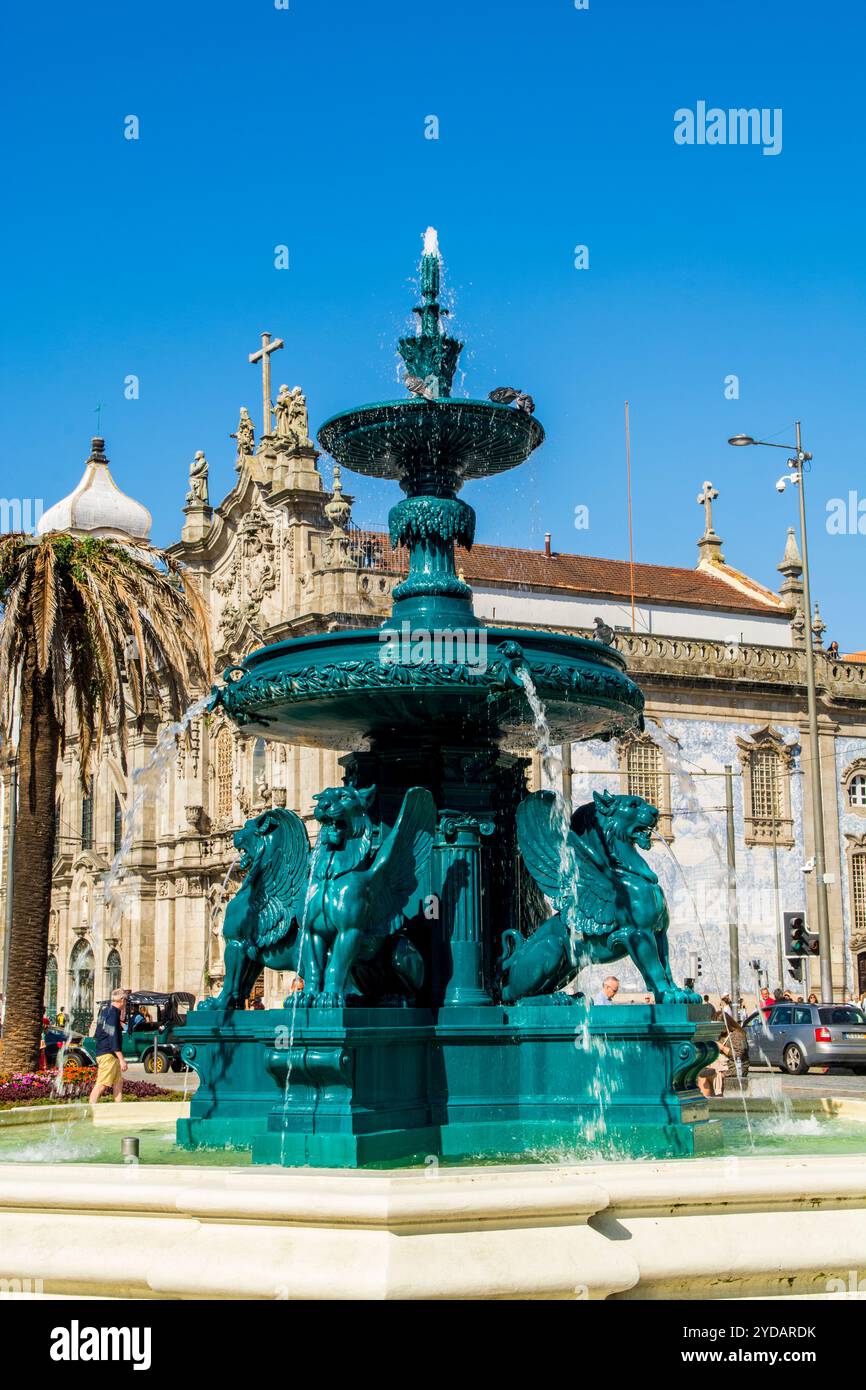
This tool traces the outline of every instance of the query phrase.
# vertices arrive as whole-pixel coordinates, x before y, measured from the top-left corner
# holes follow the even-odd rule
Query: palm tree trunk
[[[24,663],[21,686],[21,724],[19,742],[19,798],[13,859],[12,920],[6,1005],[2,1044],[3,1070],[31,1070],[38,1064],[47,959],[55,831],[55,805],[59,735],[48,678],[38,672],[33,645]]]

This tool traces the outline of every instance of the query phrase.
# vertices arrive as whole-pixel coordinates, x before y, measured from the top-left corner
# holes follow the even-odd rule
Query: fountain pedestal
[[[589,1007],[581,1000],[557,1005],[546,1000],[526,1001],[514,1007],[458,1005],[437,1009],[355,1008],[340,1010],[280,1010],[190,1015],[186,1023],[184,1056],[198,1071],[201,1082],[191,1102],[189,1119],[178,1123],[178,1141],[184,1147],[236,1144],[252,1148],[253,1163],[334,1167],[486,1160],[523,1154],[543,1157],[547,1150],[571,1154],[674,1157],[699,1152],[715,1138],[706,1103],[693,1088],[694,1076],[713,1054],[718,1028],[703,1005]]]

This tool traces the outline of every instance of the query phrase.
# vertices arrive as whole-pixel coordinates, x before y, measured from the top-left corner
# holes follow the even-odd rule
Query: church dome
[[[37,525],[37,534],[42,535],[52,531],[63,531],[78,534],[147,541],[153,519],[147,508],[119,490],[109,470],[104,438],[92,439],[92,449],[82,477],[74,491],[44,512]]]

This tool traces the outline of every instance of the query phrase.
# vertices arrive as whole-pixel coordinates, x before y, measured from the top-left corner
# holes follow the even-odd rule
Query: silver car
[[[866,1017],[858,1007],[840,1004],[804,1004],[787,1002],[775,1005],[765,1019],[761,1013],[752,1016],[746,1025],[751,1063],[775,1066],[792,1075],[803,1075],[813,1066],[839,1066],[852,1069],[858,1075],[866,1075]]]

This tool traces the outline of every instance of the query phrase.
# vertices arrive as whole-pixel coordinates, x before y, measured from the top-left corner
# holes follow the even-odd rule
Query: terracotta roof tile
[[[543,551],[477,544],[469,551],[457,547],[455,555],[456,566],[469,584],[501,584],[579,595],[628,599],[630,595],[630,565],[625,561],[555,552],[548,556]],[[785,613],[776,596],[734,571],[741,583],[745,580],[753,592],[748,594],[704,570],[638,563],[634,565],[635,594],[636,602],[681,605],[781,616]],[[353,534],[366,537],[374,545],[378,564],[405,574],[408,565],[405,548],[393,551],[384,533],[366,531]]]

